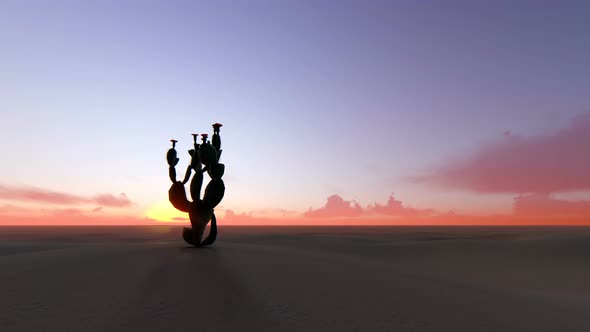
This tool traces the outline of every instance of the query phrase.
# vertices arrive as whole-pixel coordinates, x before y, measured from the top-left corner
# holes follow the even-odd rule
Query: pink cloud
[[[349,225],[459,225],[590,225],[588,210],[590,202],[565,202],[540,196],[534,197],[527,196],[519,200],[514,214],[508,215],[472,216],[453,213],[434,213],[430,214],[422,213],[403,215],[388,215],[365,210],[363,214],[336,218],[313,218],[305,217],[301,214],[294,218],[282,218],[254,217],[248,213],[235,214],[231,209],[217,216],[219,225],[240,225],[244,226],[257,225],[332,225],[336,226]],[[139,217],[129,216],[119,216],[94,212],[93,209],[86,210],[69,208],[61,209],[42,209],[13,206],[2,206],[0,210],[0,226],[5,225],[75,225],[79,226],[90,225],[163,225],[167,223]],[[553,208],[542,210],[537,209],[538,205],[548,204],[553,204],[558,201]],[[188,221],[181,218],[176,221],[188,226]],[[531,211],[525,210],[526,206],[533,209]],[[530,205],[531,201],[535,204]]]
[[[86,214],[82,210],[73,208],[68,208],[66,209],[57,209],[53,210],[50,212],[52,216],[59,218],[63,217],[67,218],[74,217],[82,217]]]
[[[3,204],[5,205],[0,206],[0,215],[14,215],[29,214],[31,210],[24,207],[7,204]]]
[[[374,205],[370,205],[365,208],[361,207],[357,202],[345,200],[338,195],[333,195],[328,198],[326,203],[323,207],[316,209],[310,209],[304,213],[304,217],[311,218],[343,218],[341,217],[354,218],[364,216],[373,216],[377,215],[403,217],[425,216],[433,214],[434,210],[424,209],[417,209],[404,206],[402,201],[397,200],[392,194],[385,204],[374,203]]]
[[[556,199],[549,194],[538,194],[520,195],[514,199],[513,207],[515,215],[520,216],[571,216],[590,217],[590,201],[571,201]]]
[[[252,215],[252,213],[244,213],[236,214],[233,210],[229,209],[227,209],[223,218],[216,217],[220,220],[223,220],[223,222],[235,223],[242,224],[247,224],[255,219]]]
[[[365,208],[361,207],[357,202],[345,200],[338,195],[333,195],[328,198],[326,203],[323,207],[316,209],[310,209],[304,213],[304,217],[311,218],[349,218],[382,216],[408,217],[427,216],[433,214],[434,210],[418,209],[404,206],[402,201],[397,200],[392,194],[385,204],[374,203],[374,205],[370,205]]]
[[[326,203],[323,207],[316,209],[310,209],[304,213],[304,217],[317,218],[323,218],[346,217],[355,217],[359,216],[363,214],[363,210],[359,204],[353,201],[347,201],[338,195],[333,195],[328,198]]]
[[[298,211],[279,208],[266,208],[262,209],[259,209],[250,211],[248,214],[252,216],[261,217],[293,217],[297,216],[301,214],[302,213]]]
[[[97,212],[92,209],[88,211],[74,208],[56,209],[44,209],[9,206],[4,211],[0,210],[0,226],[11,225],[75,225],[79,226],[96,225],[149,225],[162,224],[153,220],[131,216],[118,216]]]
[[[401,201],[395,199],[395,198],[392,194],[385,205],[383,205],[376,203],[368,208],[368,210],[374,213],[382,215],[397,216],[409,217],[418,216],[424,216],[433,214],[434,211],[430,209],[417,209],[409,207],[405,207]]]
[[[93,197],[88,197],[38,188],[30,187],[13,187],[2,185],[0,185],[0,199],[15,201],[24,201],[64,205],[91,204],[98,204],[102,206],[113,207],[126,207],[132,205],[132,203],[124,193],[117,196],[110,194],[100,194]]]
[[[590,189],[590,113],[586,113],[573,119],[569,126],[551,134],[546,134],[528,137],[520,137],[509,131],[505,133],[503,139],[481,147],[478,151],[461,159],[449,160],[446,165],[426,175],[412,178],[417,182],[422,182],[485,193],[506,193],[557,192]]]
[[[98,195],[91,199],[92,202],[105,206],[114,207],[126,207],[131,205],[132,203],[124,193],[122,193],[118,196],[110,194],[102,194]]]

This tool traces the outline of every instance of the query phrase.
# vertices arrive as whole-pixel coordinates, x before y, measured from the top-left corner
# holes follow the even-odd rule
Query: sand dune
[[[202,249],[186,247],[180,238],[181,227],[154,227],[0,228],[0,331],[48,330],[115,331],[421,331],[590,331],[590,266],[590,228],[564,228],[374,227],[221,227],[218,241],[213,247]]]

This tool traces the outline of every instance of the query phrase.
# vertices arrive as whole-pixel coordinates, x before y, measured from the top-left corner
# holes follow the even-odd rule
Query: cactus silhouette
[[[176,149],[177,140],[171,140],[172,146],[167,153],[167,159],[169,166],[169,175],[172,185],[169,190],[169,200],[176,209],[188,213],[192,228],[183,228],[183,239],[188,243],[195,246],[205,246],[210,245],[216,240],[217,232],[217,221],[213,210],[221,201],[225,192],[225,186],[222,178],[225,168],[224,164],[218,162],[222,153],[219,133],[221,124],[215,122],[214,127],[213,142],[208,141],[208,134],[201,134],[202,144],[197,143],[198,134],[193,134],[193,148],[188,151],[191,161],[187,168],[183,181],[177,181],[175,168],[179,161]],[[206,187],[202,199],[201,193],[205,171],[211,179]],[[190,183],[189,190],[192,201],[188,200],[184,185],[189,182],[193,170],[195,173]],[[209,234],[205,240],[201,241],[205,229],[210,220],[211,225]]]

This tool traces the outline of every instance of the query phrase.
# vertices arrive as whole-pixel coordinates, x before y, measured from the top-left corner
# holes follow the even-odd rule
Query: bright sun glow
[[[155,204],[150,208],[146,211],[145,216],[156,221],[165,222],[177,222],[188,221],[188,214],[183,212],[179,211],[173,207],[169,201],[162,201]]]

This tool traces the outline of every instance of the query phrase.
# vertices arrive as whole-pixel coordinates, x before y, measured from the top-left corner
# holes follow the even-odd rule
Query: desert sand
[[[241,227],[220,225],[218,242],[209,248],[190,248],[181,240],[181,226],[117,227],[0,227],[0,331],[396,331],[590,331],[590,228],[547,227],[543,228],[497,227]]]

